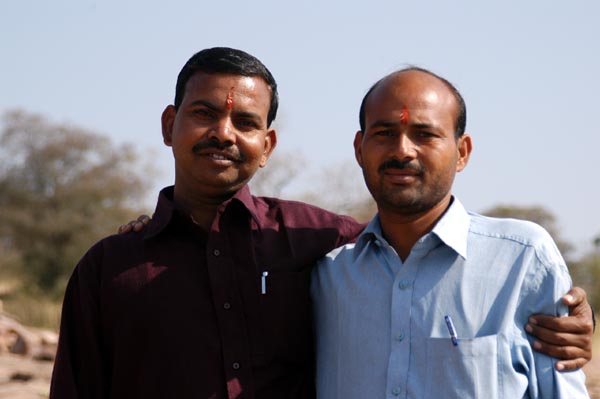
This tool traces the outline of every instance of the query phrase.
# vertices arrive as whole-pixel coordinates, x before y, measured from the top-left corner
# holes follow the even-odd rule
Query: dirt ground
[[[11,354],[0,354],[0,399],[40,399],[48,397],[49,387],[49,383],[52,367],[52,363],[47,361],[38,361]],[[600,354],[596,351],[597,355],[584,369],[587,376],[587,383],[590,395],[592,399],[600,399]]]
[[[33,399],[48,398],[49,390],[49,385],[52,369],[52,362],[48,361],[38,361],[18,355],[4,353],[0,355],[0,399]]]

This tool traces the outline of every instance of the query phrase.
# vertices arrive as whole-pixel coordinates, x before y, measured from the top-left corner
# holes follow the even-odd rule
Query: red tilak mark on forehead
[[[405,125],[408,124],[410,116],[409,113],[408,108],[405,106],[403,106],[400,117],[400,122]]]
[[[232,109],[233,107],[233,91],[234,87],[232,87],[228,93],[225,104],[227,109]]]

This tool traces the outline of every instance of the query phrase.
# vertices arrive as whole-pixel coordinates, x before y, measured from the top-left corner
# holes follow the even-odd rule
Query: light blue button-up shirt
[[[572,284],[564,261],[548,233],[538,225],[523,221],[490,218],[466,212],[461,203],[456,199],[431,232],[416,243],[404,263],[382,235],[377,215],[355,243],[336,249],[320,262],[313,272],[311,292],[314,301],[317,347],[317,392],[320,399],[473,398],[556,398],[575,399],[588,397],[583,371],[557,372],[554,367],[555,360],[532,350],[531,340],[524,330],[529,315],[536,313],[566,316],[568,310],[559,299]],[[445,318],[451,316],[459,343],[453,344]]]

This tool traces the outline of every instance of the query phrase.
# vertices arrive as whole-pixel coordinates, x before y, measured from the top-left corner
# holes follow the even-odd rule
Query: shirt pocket
[[[431,383],[427,385],[425,399],[454,398],[466,399],[475,398],[483,398],[490,399],[499,398],[498,348],[498,335],[491,335],[481,337],[466,339],[458,339],[458,345],[454,346],[450,338],[429,338],[426,342],[427,357],[426,375]]]
[[[269,271],[264,283],[264,288],[259,295],[260,313],[263,334],[261,338],[267,361],[281,361],[287,363],[304,363],[314,361],[313,329],[312,324],[312,309],[309,290],[310,286],[310,269],[302,271],[283,271],[279,270]]]

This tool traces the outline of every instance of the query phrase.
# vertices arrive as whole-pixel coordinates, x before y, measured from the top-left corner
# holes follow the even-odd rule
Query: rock
[[[58,334],[50,331],[28,328],[22,325],[15,319],[3,313],[0,313],[0,353],[11,353],[46,360],[53,360],[55,354],[58,341]]]

